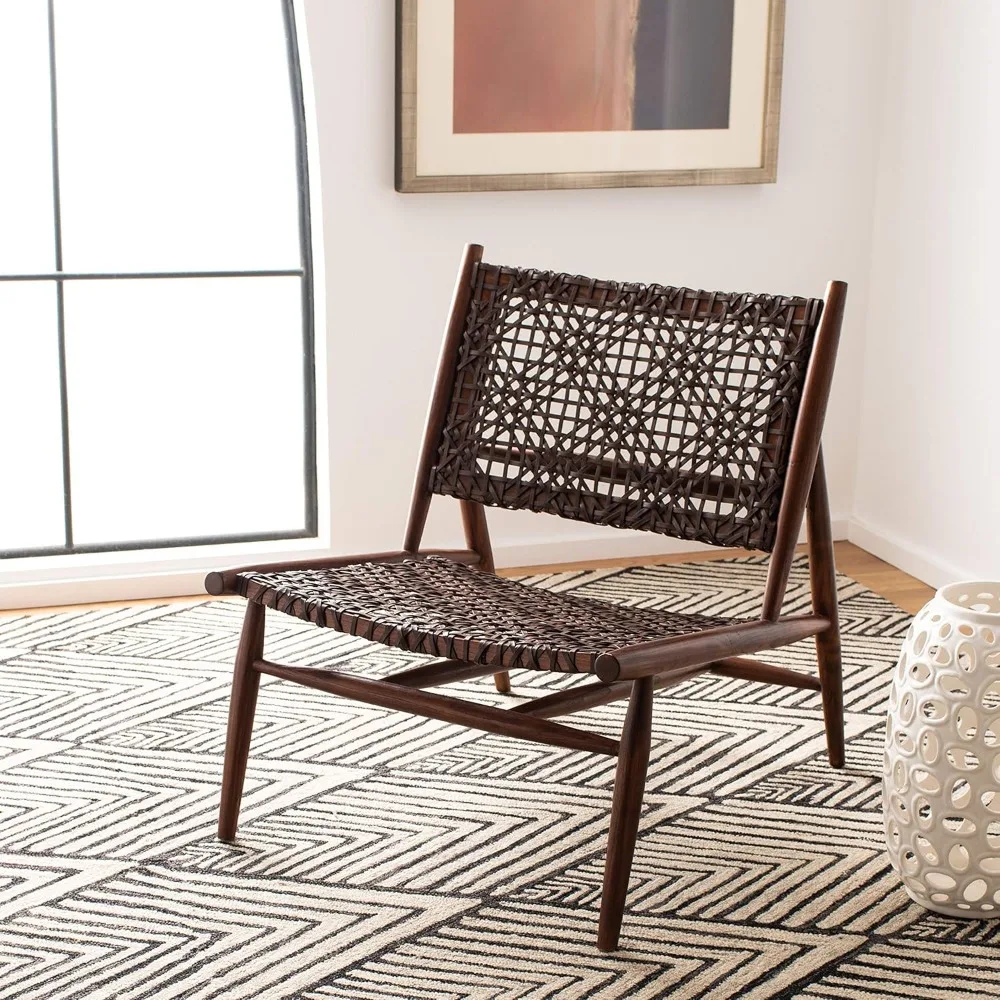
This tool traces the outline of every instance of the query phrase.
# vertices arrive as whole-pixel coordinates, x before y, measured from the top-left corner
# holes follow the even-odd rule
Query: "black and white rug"
[[[221,844],[214,834],[231,665],[244,607],[239,601],[13,617],[0,620],[0,997],[22,1000],[137,1000],[269,998],[480,998],[938,998],[956,1000],[1000,996],[999,922],[965,922],[928,914],[908,901],[883,855],[880,802],[884,701],[907,615],[859,585],[840,578],[846,660],[848,768],[834,773],[826,764],[818,695],[704,675],[657,697],[651,766],[620,951],[606,957],[594,945],[614,763],[612,759],[527,744],[363,706],[265,677],[260,697],[238,845]],[[754,614],[763,590],[765,564],[749,559],[538,577],[532,583],[598,598],[714,614]],[[386,674],[420,658],[330,633],[268,611],[268,658]],[[586,726],[617,737],[625,711],[623,702],[577,717]],[[514,673],[515,699],[568,684],[565,676]],[[791,608],[808,607],[805,563],[798,561],[790,590]],[[453,686],[455,692],[503,704],[486,679]],[[809,642],[774,655],[775,662],[810,668]]]

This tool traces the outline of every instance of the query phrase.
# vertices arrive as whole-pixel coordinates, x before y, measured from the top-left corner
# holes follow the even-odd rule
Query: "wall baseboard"
[[[246,543],[134,552],[113,552],[90,555],[38,557],[23,560],[17,569],[0,565],[0,582],[0,610],[7,610],[194,596],[204,593],[205,574],[220,567],[321,558],[329,554],[325,541],[307,540],[286,542],[287,548],[276,550],[272,543]]]
[[[196,571],[184,570],[122,576],[113,576],[0,585],[0,610],[10,610],[112,602],[126,602],[150,599],[170,599],[203,594],[206,571],[201,569]]]
[[[499,543],[494,546],[495,561],[498,568],[549,565],[584,561],[655,556],[688,552],[712,551],[714,547],[700,543],[684,541],[647,533],[616,537],[612,534],[600,537],[586,536],[548,541],[535,541],[523,543]],[[847,540],[849,518],[836,516],[832,521],[833,536],[835,540]],[[799,541],[805,541],[804,529]]]
[[[848,519],[847,536],[849,541],[908,574],[935,588],[954,581],[972,579],[975,575],[942,559],[935,554],[890,531],[857,517],[852,517]]]

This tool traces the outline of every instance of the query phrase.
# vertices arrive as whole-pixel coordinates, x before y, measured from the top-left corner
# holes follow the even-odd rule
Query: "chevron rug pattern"
[[[882,844],[880,797],[884,700],[908,615],[849,579],[840,578],[846,660],[848,768],[836,773],[826,766],[818,695],[705,675],[657,696],[651,766],[620,952],[602,956],[594,944],[614,763],[611,759],[517,742],[360,705],[264,678],[237,845],[213,838],[231,666],[243,611],[242,601],[148,606],[0,619],[0,999],[9,1000],[175,1000],[394,998],[405,1000],[585,998],[973,998],[1000,997],[1000,922],[964,922],[926,913],[910,902],[888,867]],[[541,576],[531,584],[639,606],[731,615],[754,614],[764,589],[765,563],[750,557],[719,562]],[[268,656],[279,661],[353,668],[378,676],[422,659],[268,612]],[[567,676],[519,672],[512,675],[514,699],[573,684]],[[581,724],[617,737],[626,710],[623,702],[577,716]],[[806,566],[798,560],[788,596],[792,609],[808,607]],[[774,662],[811,669],[812,649],[807,642],[773,655]],[[461,695],[510,704],[482,680],[452,686]]]

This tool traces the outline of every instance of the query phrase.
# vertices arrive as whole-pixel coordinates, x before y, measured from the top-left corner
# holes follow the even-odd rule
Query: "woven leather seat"
[[[334,695],[534,743],[618,757],[598,930],[598,947],[617,948],[651,749],[653,695],[701,672],[821,692],[830,764],[844,767],[843,694],[833,539],[820,440],[845,302],[846,284],[830,282],[826,300],[619,282],[485,263],[481,245],[465,249],[444,337],[402,544],[397,551],[237,567],[207,575],[209,594],[241,594],[248,602],[234,669],[219,819],[219,838],[235,838],[260,677],[277,678]],[[579,522],[772,553],[758,618],[739,620],[620,605],[532,587],[495,576],[486,509],[495,508],[546,513]],[[371,678],[329,667],[277,663],[265,657],[265,608],[434,659]],[[497,692],[511,692],[510,669],[556,670],[595,677],[507,707],[428,690],[493,674]],[[421,546],[433,496],[451,497],[461,515],[466,548],[428,549]],[[812,611],[781,614],[802,517],[807,517]],[[553,720],[626,698],[630,701],[619,740]],[[809,637],[815,640],[819,676],[752,658]],[[349,488],[365,490],[365,479],[345,476]]]
[[[533,668],[592,673],[598,655],[620,647],[735,623],[735,619],[635,608],[539,589],[483,572],[442,557],[428,556],[393,562],[365,562],[331,568],[266,573],[250,572],[239,574],[237,587],[241,595],[259,604],[335,630],[407,650],[507,668]]]

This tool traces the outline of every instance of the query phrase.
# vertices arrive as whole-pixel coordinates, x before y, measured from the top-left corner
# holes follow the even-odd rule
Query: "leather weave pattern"
[[[628,284],[480,263],[473,272],[470,304],[457,359],[456,377],[429,486],[434,492],[494,506],[540,511],[596,524],[645,530],[710,544],[771,550],[805,375],[822,306],[821,300],[754,294],[728,294],[654,285]]]
[[[717,626],[733,624],[735,619],[630,607],[531,587],[433,555],[392,562],[366,562],[326,569],[243,573],[238,579],[239,592],[249,600],[322,626],[402,649],[505,668],[529,668],[592,673],[598,655],[624,645],[677,635],[691,634]]]

